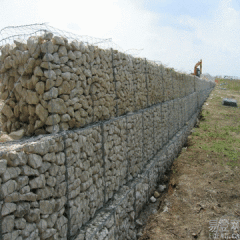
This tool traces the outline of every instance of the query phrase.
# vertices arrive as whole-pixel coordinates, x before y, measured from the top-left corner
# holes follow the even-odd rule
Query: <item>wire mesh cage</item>
[[[105,39],[97,38],[85,35],[80,35],[58,29],[54,27],[50,26],[46,23],[42,23],[38,24],[33,24],[18,26],[10,26],[6,27],[1,30],[0,31],[0,50],[2,46],[6,44],[13,44],[15,39],[27,40],[29,37],[34,36],[40,36],[48,32],[50,32],[55,36],[63,37],[67,39],[69,40],[67,41],[74,41],[74,40],[85,43],[87,45],[92,45],[97,46],[104,49],[108,49],[112,48],[121,51],[123,51],[118,45],[112,42],[112,38]]]

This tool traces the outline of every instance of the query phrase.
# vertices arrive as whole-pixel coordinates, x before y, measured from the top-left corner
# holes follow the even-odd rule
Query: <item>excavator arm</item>
[[[202,74],[202,59],[195,65],[194,70],[194,71],[193,75],[198,76],[199,75],[197,71],[198,66],[200,66],[200,74]]]

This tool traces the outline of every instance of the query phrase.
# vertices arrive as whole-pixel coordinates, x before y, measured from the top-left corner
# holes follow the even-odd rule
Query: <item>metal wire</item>
[[[88,45],[92,45],[100,47],[104,49],[108,49],[113,48],[115,49],[123,52],[123,50],[116,44],[112,42],[112,38],[103,39],[99,38],[97,38],[85,35],[80,35],[76,34],[66,31],[61,30],[57,28],[50,26],[46,23],[36,23],[38,24],[33,24],[17,26],[10,26],[6,27],[1,30],[0,31],[0,47],[8,43],[11,44],[13,43],[14,39],[19,38],[26,40],[30,37],[33,36],[39,36],[43,34],[43,33],[50,32],[54,34],[56,36],[60,36],[65,38],[71,41],[75,40],[81,42],[82,42]]]

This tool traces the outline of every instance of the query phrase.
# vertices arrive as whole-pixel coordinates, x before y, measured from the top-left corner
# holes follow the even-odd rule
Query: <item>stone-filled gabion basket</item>
[[[26,40],[22,40],[13,38],[13,42],[1,45],[0,66],[0,97],[4,102],[1,112],[2,131],[9,133],[22,129],[27,136],[51,133],[85,126],[89,124],[109,119],[145,108],[162,102],[184,97],[196,91],[200,91],[210,84],[205,81],[201,81],[193,76],[181,74],[145,59],[136,58],[109,48],[103,49],[93,44],[75,40],[70,40],[55,33],[45,31],[43,35],[33,36],[29,35]]]

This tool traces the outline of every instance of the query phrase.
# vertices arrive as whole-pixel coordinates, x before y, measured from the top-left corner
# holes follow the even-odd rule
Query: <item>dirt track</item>
[[[240,177],[239,173],[240,153],[240,108],[226,107],[221,104],[221,100],[226,97],[236,99],[240,104],[240,95],[239,91],[227,90],[226,91],[216,88],[212,93],[203,107],[203,111],[198,128],[193,129],[193,133],[188,139],[188,145],[175,161],[172,167],[168,187],[165,193],[163,193],[158,202],[146,208],[145,212],[154,212],[154,207],[156,213],[151,215],[143,229],[138,230],[144,234],[138,239],[145,240],[149,239],[154,240],[162,239],[164,240],[177,239],[240,239],[240,231],[239,227],[240,215]],[[144,220],[145,215],[142,219],[143,224]]]

